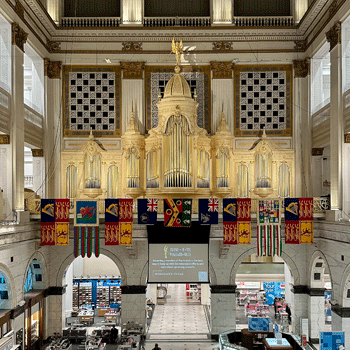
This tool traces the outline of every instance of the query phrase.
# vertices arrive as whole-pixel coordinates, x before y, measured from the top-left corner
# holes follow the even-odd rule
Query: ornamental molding
[[[336,12],[338,8],[339,2],[338,0],[333,0],[330,6],[329,7],[328,11],[329,13],[329,18],[332,18]]]
[[[61,75],[62,62],[60,61],[50,61],[50,59],[46,58],[44,60],[44,75],[51,79],[60,79]]]
[[[227,62],[221,62],[212,61],[210,64],[213,74],[212,78],[215,79],[232,79],[233,76],[232,71],[234,67],[234,65],[231,61]]]
[[[48,38],[47,43],[47,48],[50,54],[51,53],[56,53],[61,51],[61,43],[57,41],[50,41]]]
[[[10,135],[4,134],[0,134],[0,144],[10,144]]]
[[[24,44],[26,43],[28,35],[19,25],[18,23],[14,22],[12,24],[12,44],[15,45],[24,52]]]
[[[122,51],[127,51],[132,52],[137,51],[141,51],[143,50],[142,46],[142,42],[138,42],[130,41],[128,42],[122,42]]]
[[[307,47],[307,40],[298,40],[294,41],[295,44],[294,48],[296,51],[300,51],[302,52],[306,51]]]
[[[20,19],[24,20],[24,8],[22,4],[19,0],[16,0],[14,9],[15,13],[19,16]]]
[[[121,67],[123,74],[123,78],[126,79],[143,79],[143,72],[145,68],[145,63],[143,62],[120,62]]]
[[[212,50],[215,51],[222,51],[220,52],[232,51],[233,49],[232,47],[233,43],[228,41],[217,41],[212,43],[213,45]]]
[[[293,60],[294,76],[296,78],[303,78],[307,77],[310,73],[310,62],[308,58],[307,59],[301,60]]]
[[[326,36],[327,40],[330,44],[330,51],[338,44],[341,42],[341,23],[338,21],[332,26],[328,32],[326,32]]]
[[[43,149],[32,149],[32,156],[35,157],[42,157],[44,156],[43,151]]]

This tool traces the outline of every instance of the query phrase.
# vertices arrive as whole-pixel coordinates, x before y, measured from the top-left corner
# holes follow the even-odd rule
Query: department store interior
[[[350,348],[350,185],[346,180],[350,175],[350,1],[336,0],[0,0],[0,350],[82,350],[153,349],[156,343],[163,349],[312,350]],[[289,198],[308,199],[312,204],[310,230],[303,240],[291,241],[287,217],[293,208],[284,204]],[[234,242],[227,240],[225,214],[233,208],[224,206],[225,200],[236,199],[250,200],[249,229]],[[122,231],[126,224],[118,223],[118,242],[112,242],[105,199],[133,199],[130,232]],[[278,204],[277,248],[261,241],[259,218],[260,202]],[[54,223],[55,235],[50,238],[43,219],[44,205],[42,200],[69,200],[66,223]],[[96,203],[95,215],[99,219],[93,230],[78,228],[78,202]],[[193,253],[203,268],[194,265],[164,274],[159,267],[170,255],[174,259]],[[174,225],[167,222],[169,203],[191,203],[187,218],[181,213]],[[200,212],[200,200],[208,199],[215,206],[219,223],[205,224],[209,217]],[[154,225],[147,224],[149,207],[158,204]],[[139,199],[147,199],[147,212],[142,215]]]

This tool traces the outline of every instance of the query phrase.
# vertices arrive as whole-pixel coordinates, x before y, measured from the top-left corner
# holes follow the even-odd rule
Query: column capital
[[[4,134],[0,134],[0,144],[10,144],[10,135]]]
[[[306,51],[307,47],[307,41],[306,39],[304,40],[298,40],[294,41],[295,45],[294,48],[296,51],[300,51],[302,52]]]
[[[236,289],[237,285],[235,284],[233,285],[210,285],[211,293],[214,294],[232,294],[236,292]]]
[[[234,63],[230,61],[226,62],[221,62],[211,61],[210,64],[211,69],[213,73],[213,79],[232,79],[232,71],[234,67]]]
[[[294,76],[296,78],[303,78],[307,77],[310,73],[310,60],[307,58],[303,60],[293,60]]]
[[[32,149],[32,156],[35,157],[41,157],[45,156],[43,154],[43,149]]]
[[[126,79],[142,79],[143,77],[143,72],[145,68],[145,62],[120,62],[122,71],[123,71],[123,78]]]
[[[341,22],[339,21],[332,26],[328,32],[326,32],[326,36],[327,40],[330,44],[330,51],[338,44],[341,42]]]
[[[47,48],[50,53],[55,53],[60,52],[61,48],[61,43],[57,41],[52,41],[48,39],[47,40]]]
[[[297,294],[305,294],[311,296],[324,296],[325,288],[313,288],[306,285],[294,285],[292,289],[291,290],[292,293]]]
[[[122,42],[122,51],[136,52],[137,51],[143,51],[142,44],[142,42],[128,41],[130,42]]]
[[[50,61],[50,59],[46,58],[44,60],[44,75],[49,77],[51,79],[60,79],[61,70],[62,66],[62,61]]]
[[[19,25],[18,23],[14,22],[12,24],[12,44],[15,45],[24,52],[24,44],[26,43],[28,35]]]

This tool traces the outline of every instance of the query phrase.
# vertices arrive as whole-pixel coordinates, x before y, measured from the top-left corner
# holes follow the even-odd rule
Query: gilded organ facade
[[[140,133],[133,107],[125,133],[122,137],[122,146],[120,150],[106,150],[93,139],[92,131],[86,146],[79,151],[66,150],[61,153],[61,178],[66,180],[61,183],[62,196],[70,198],[94,198],[101,199],[114,197],[145,198],[167,198],[176,197],[187,198],[230,197],[273,198],[293,196],[295,192],[294,183],[294,151],[274,147],[263,129],[261,137],[256,140],[250,150],[234,149],[234,137],[229,128],[223,111],[215,133],[211,135],[197,124],[197,93],[192,94],[188,83],[180,73],[181,67],[176,63],[175,73],[166,85],[163,97],[161,95],[157,104],[158,112],[158,125],[148,131],[147,136]]]

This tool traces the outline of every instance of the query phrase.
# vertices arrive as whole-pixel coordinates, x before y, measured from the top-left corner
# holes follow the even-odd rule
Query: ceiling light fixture
[[[111,64],[112,63],[110,59],[109,58],[105,58],[104,61],[109,64]]]

